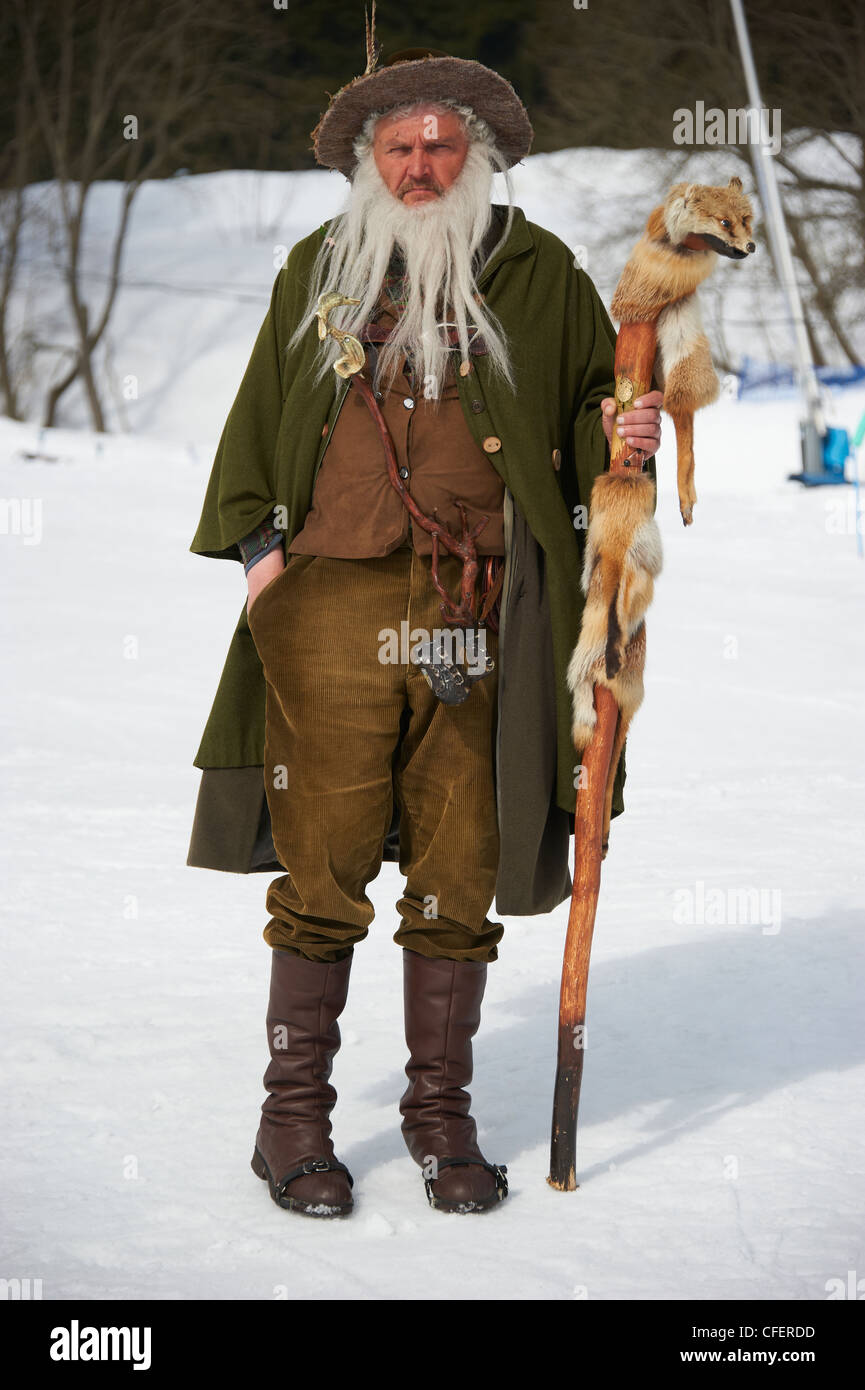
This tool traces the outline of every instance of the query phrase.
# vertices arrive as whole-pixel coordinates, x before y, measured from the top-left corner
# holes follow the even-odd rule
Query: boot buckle
[[[496,1180],[496,1188],[499,1200],[503,1200],[508,1195],[507,1166],[494,1164],[489,1166]]]
[[[325,1159],[308,1160],[303,1165],[302,1172],[305,1174],[316,1172],[330,1171],[331,1165],[329,1161]]]

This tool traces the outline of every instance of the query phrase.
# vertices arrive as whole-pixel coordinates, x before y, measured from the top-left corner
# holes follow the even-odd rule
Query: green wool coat
[[[570,894],[569,835],[573,828],[576,757],[571,740],[571,700],[565,672],[579,632],[583,602],[580,580],[586,514],[593,480],[609,463],[599,404],[613,393],[615,331],[591,280],[559,237],[532,223],[517,208],[509,237],[479,275],[479,288],[508,335],[517,391],[493,380],[486,356],[471,357],[472,371],[457,378],[466,424],[479,445],[498,439],[502,447],[486,455],[505,483],[505,567],[499,647],[499,704],[495,765],[501,851],[496,910],[517,915],[547,912]],[[237,543],[281,505],[289,542],[303,526],[326,443],[349,386],[333,372],[315,386],[311,366],[318,342],[314,324],[298,348],[289,353],[285,346],[303,311],[312,264],[326,231],[324,226],[294,246],[275,281],[269,308],[220,440],[191,550],[199,555],[241,561]],[[194,764],[203,771],[187,863],[230,871],[279,870],[270,834],[263,780],[265,681],[243,605]],[[395,810],[384,858],[397,858],[399,824]],[[624,758],[618,769],[613,814],[623,811]]]

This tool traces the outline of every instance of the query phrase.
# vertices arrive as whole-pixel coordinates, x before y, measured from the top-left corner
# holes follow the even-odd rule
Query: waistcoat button
[[[491,453],[499,451],[502,447],[500,438],[494,436],[487,436],[483,442],[483,447],[486,452]]]
[[[557,448],[552,451],[552,462],[555,469],[559,470],[561,465],[562,455],[560,449]]]
[[[471,401],[471,408],[474,413],[481,413],[485,408],[483,401],[475,399]]]
[[[472,364],[466,361],[461,363],[459,367],[459,372],[460,376],[465,377],[472,371]]]
[[[399,476],[403,479],[409,478],[409,470],[406,466],[401,466],[398,471]]]

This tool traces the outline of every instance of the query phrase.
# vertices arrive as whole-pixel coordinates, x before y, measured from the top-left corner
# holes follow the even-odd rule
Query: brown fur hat
[[[417,102],[449,99],[471,107],[492,129],[499,149],[510,168],[529,153],[534,134],[526,110],[510,83],[495,71],[474,60],[461,59],[427,49],[401,50],[377,67],[377,52],[368,42],[368,70],[336,93],[312,134],[316,161],[351,178],[356,164],[353,143],[369,114]]]

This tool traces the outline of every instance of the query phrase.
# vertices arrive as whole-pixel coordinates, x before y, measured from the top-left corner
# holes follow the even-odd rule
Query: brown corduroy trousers
[[[414,643],[445,628],[430,571],[430,560],[407,544],[383,557],[356,560],[290,554],[286,568],[258,594],[248,618],[266,678],[265,783],[276,854],[288,872],[270,883],[265,904],[272,916],[263,933],[268,944],[318,962],[342,959],[367,935],[375,911],[364,889],[379,873],[395,795],[400,813],[400,869],[407,883],[396,905],[402,919],[393,940],[427,957],[465,961],[495,961],[504,926],[486,917],[494,897],[500,849],[493,772],[498,669],[480,678],[461,705],[442,705],[409,655]],[[452,597],[458,597],[461,561],[447,554],[440,557],[440,576]],[[497,659],[497,635],[484,628],[487,655]],[[460,665],[478,666],[477,651],[469,647]]]

